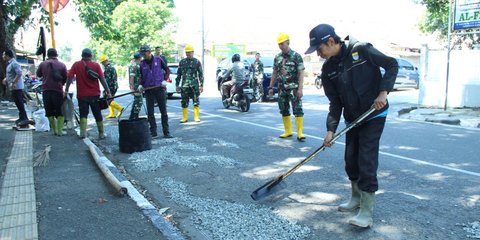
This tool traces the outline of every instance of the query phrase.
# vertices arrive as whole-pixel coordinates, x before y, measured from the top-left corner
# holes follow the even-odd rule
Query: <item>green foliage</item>
[[[450,5],[454,0],[421,0],[421,3],[425,5],[427,9],[424,19],[423,18],[419,24],[420,30],[425,33],[432,33],[437,34],[441,40],[446,40],[448,36],[448,31],[449,17],[448,19]],[[473,34],[469,34],[457,35],[453,37],[453,47],[462,48],[461,44],[468,48],[472,48],[476,45],[480,44],[480,34],[477,33]],[[468,29],[466,30],[462,30],[457,32],[474,32],[476,29]],[[452,12],[454,11],[453,8],[453,3],[452,5]],[[453,18],[453,12],[452,15]]]
[[[60,59],[66,62],[70,62],[72,59],[72,48],[70,44],[68,44],[62,47],[58,50],[58,54]]]
[[[152,0],[147,0],[143,2],[134,0],[129,0],[121,3],[115,8],[109,17],[111,22],[109,28],[114,29],[121,37],[113,39],[111,38],[94,38],[93,36],[89,45],[100,54],[106,54],[117,64],[126,64],[131,60],[135,51],[137,51],[142,44],[149,44],[152,48],[152,53],[155,46],[162,46],[164,53],[174,49],[174,43],[172,42],[170,34],[173,30],[175,19],[168,3],[164,3],[160,1]]]
[[[424,18],[419,24],[420,30],[425,33],[439,33],[442,37],[446,38],[448,31],[448,22],[449,4],[449,0],[423,0],[422,2],[427,8],[426,14]]]

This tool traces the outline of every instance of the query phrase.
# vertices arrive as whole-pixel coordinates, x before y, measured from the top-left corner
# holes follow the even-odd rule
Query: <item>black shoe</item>
[[[164,138],[172,138],[174,137],[169,134],[164,134]]]
[[[152,132],[151,135],[152,138],[157,138],[158,136],[156,132]]]
[[[306,138],[307,137],[297,137],[297,140],[300,142],[305,142]]]

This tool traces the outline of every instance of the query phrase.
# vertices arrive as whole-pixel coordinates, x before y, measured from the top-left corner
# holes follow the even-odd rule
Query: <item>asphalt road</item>
[[[157,139],[153,141],[153,149],[142,153],[126,154],[118,152],[118,130],[115,121],[108,121],[109,138],[103,146],[110,160],[126,171],[129,175],[160,208],[168,208],[164,214],[170,217],[186,238],[197,239],[443,239],[465,239],[470,234],[463,228],[480,218],[480,166],[479,157],[480,131],[445,125],[435,125],[397,119],[397,110],[416,103],[418,90],[392,92],[389,97],[391,109],[381,142],[380,166],[378,172],[380,187],[376,199],[373,228],[365,230],[348,225],[347,221],[354,213],[341,213],[336,210],[337,205],[348,199],[350,190],[343,163],[344,142],[343,137],[331,148],[324,151],[285,180],[287,187],[272,197],[256,202],[250,198],[250,193],[270,179],[288,170],[320,146],[325,132],[325,119],[329,104],[321,90],[307,88],[303,99],[304,113],[304,133],[308,137],[305,143],[297,142],[295,137],[285,140],[277,137],[284,130],[276,103],[254,103],[248,113],[223,108],[219,97],[215,92],[201,96],[201,123],[193,123],[193,111],[187,124],[179,124],[181,115],[179,98],[169,99],[168,104],[171,132],[175,139]],[[127,103],[130,99],[123,98],[119,102]],[[288,222],[279,221],[285,218]]]

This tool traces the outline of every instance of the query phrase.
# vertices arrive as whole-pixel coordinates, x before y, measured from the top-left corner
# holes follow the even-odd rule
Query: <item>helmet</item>
[[[86,48],[82,50],[82,52],[81,57],[84,58],[91,58],[93,55],[92,50],[88,48]]]
[[[288,40],[289,40],[289,38],[288,34],[282,32],[280,33],[279,34],[277,38],[277,44],[280,44]]]
[[[193,46],[189,44],[188,43],[185,47],[185,51],[186,53],[191,52],[195,51],[194,50]]]
[[[240,55],[238,54],[234,54],[232,57],[232,63],[235,62],[240,61]]]
[[[108,56],[105,54],[104,54],[100,56],[99,60],[101,63],[107,60],[108,60]]]
[[[133,56],[135,58],[133,59],[137,59],[141,58],[141,54],[139,52],[135,52]]]
[[[143,53],[149,51],[151,51],[150,46],[147,44],[145,44],[140,47],[140,52]]]

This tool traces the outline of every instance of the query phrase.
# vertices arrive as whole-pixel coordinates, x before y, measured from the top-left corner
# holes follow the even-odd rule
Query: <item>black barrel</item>
[[[152,140],[149,129],[149,124],[147,118],[140,118],[132,120],[120,120],[118,124],[119,132],[119,148],[120,152],[127,153],[139,152],[151,149],[151,140]]]

